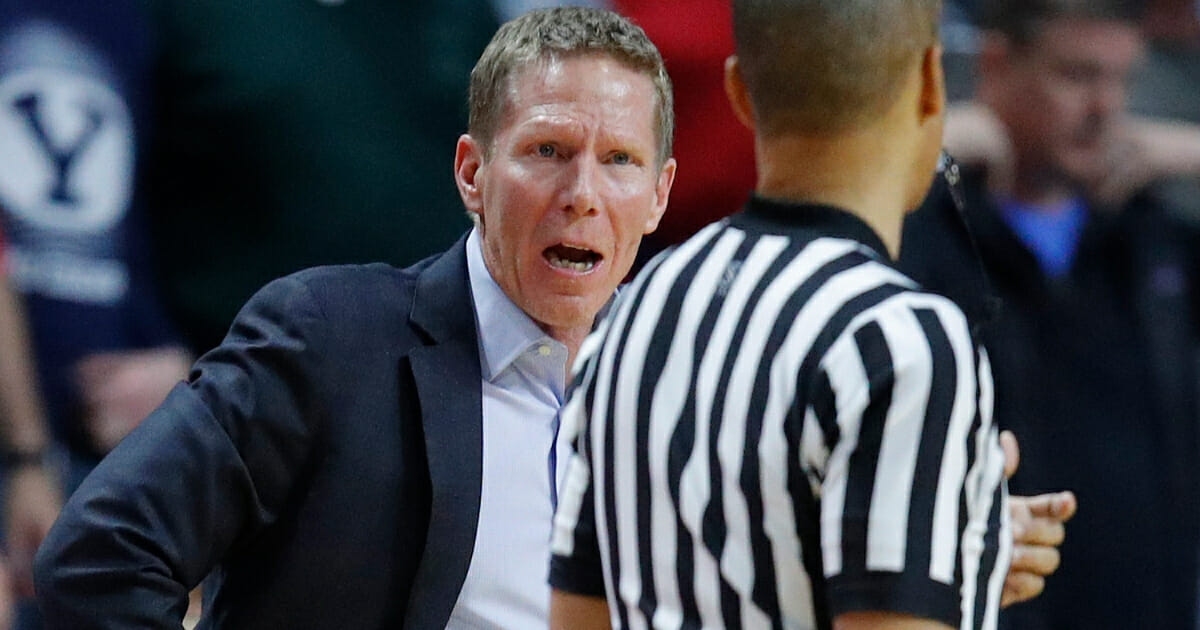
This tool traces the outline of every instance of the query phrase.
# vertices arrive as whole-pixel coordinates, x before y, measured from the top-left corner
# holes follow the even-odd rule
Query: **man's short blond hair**
[[[736,48],[742,75],[748,87],[759,131],[766,134],[807,133],[837,133],[858,126],[882,114],[896,101],[905,73],[926,49],[937,42],[942,0],[733,0]]]
[[[532,11],[502,25],[484,51],[471,74],[469,97],[469,133],[485,147],[485,153],[490,154],[491,145],[508,107],[508,90],[514,76],[536,63],[589,54],[605,55],[652,79],[656,95],[655,123],[657,135],[657,158],[660,165],[670,156],[673,142],[674,120],[672,87],[659,52],[640,27],[612,11],[583,7],[561,7]]]

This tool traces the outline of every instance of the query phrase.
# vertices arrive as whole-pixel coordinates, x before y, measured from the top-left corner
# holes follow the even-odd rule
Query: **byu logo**
[[[134,153],[131,120],[126,104],[106,85],[93,77],[66,69],[40,68],[14,71],[0,78],[0,157],[0,197],[0,204],[17,218],[38,227],[72,233],[105,231],[124,216],[132,194]]]

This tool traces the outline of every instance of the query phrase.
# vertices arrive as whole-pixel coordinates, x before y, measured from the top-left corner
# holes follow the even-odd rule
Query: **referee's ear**
[[[922,122],[934,118],[940,120],[944,118],[946,106],[946,92],[944,72],[942,64],[943,51],[941,45],[934,45],[925,50],[922,58],[921,71],[920,117]]]
[[[727,97],[735,114],[739,121],[753,132],[756,128],[753,105],[741,71],[739,61],[736,55],[730,55],[725,62],[725,75],[724,85]]]

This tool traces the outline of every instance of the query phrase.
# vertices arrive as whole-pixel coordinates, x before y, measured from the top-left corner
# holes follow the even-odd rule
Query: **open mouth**
[[[591,270],[603,259],[602,255],[589,249],[562,244],[547,248],[544,252],[544,257],[552,267],[580,272],[586,272]]]

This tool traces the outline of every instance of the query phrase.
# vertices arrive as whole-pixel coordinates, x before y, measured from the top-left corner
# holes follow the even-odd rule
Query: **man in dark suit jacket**
[[[632,264],[640,238],[658,224],[673,178],[671,93],[660,56],[639,28],[610,12],[560,8],[526,15],[500,29],[472,74],[470,132],[459,139],[454,171],[465,206],[476,218],[476,234],[408,270],[377,265],[315,268],[272,282],[245,304],[223,343],[197,361],[187,381],[99,466],[69,502],[38,556],[37,587],[48,628],[179,628],[190,590],[205,579],[204,628],[462,628],[452,620],[471,572],[494,576],[506,566],[477,567],[476,534],[498,526],[484,518],[489,441],[488,382],[481,366],[488,334],[480,335],[477,287],[492,281],[533,329],[559,348],[557,381],[565,381],[568,362]],[[528,619],[544,620],[550,592],[543,579],[528,586],[538,598]],[[542,476],[556,472],[552,453],[530,447],[528,456]],[[501,597],[496,617],[481,620],[490,628],[535,625],[510,619]],[[547,542],[554,481],[541,488]],[[539,553],[529,561],[543,567],[548,557],[537,538]],[[472,255],[487,266],[482,272],[469,271]],[[558,402],[551,401],[545,427],[554,421]]]
[[[612,13],[585,9],[555,9],[528,14],[501,27],[472,73],[470,132],[458,140],[454,173],[465,207],[476,219],[476,231],[445,252],[405,270],[382,265],[316,268],[268,284],[245,305],[222,344],[201,358],[159,409],[109,455],[71,498],[39,554],[36,571],[39,600],[49,629],[179,628],[190,589],[205,580],[205,616],[199,627],[233,629],[543,627],[550,595],[541,573],[548,559],[549,514],[561,468],[550,437],[549,452],[517,442],[512,460],[495,461],[515,399],[528,399],[531,392],[502,388],[490,377],[489,339],[532,328],[546,338],[525,350],[556,361],[559,373],[519,374],[530,389],[565,377],[571,358],[634,261],[641,237],[658,226],[674,179],[672,94],[660,56],[641,30]],[[1025,535],[1053,560],[1062,514],[1040,519],[1034,503]],[[526,555],[506,553],[514,533],[505,523],[533,531]],[[505,492],[536,502],[546,512],[495,518],[524,507],[504,502]],[[533,401],[551,427],[563,392],[554,400]],[[509,469],[533,469],[540,484],[512,478]],[[1044,560],[1026,579],[1054,570]],[[494,306],[514,317],[494,323]],[[1017,588],[1027,598],[1041,588]]]

